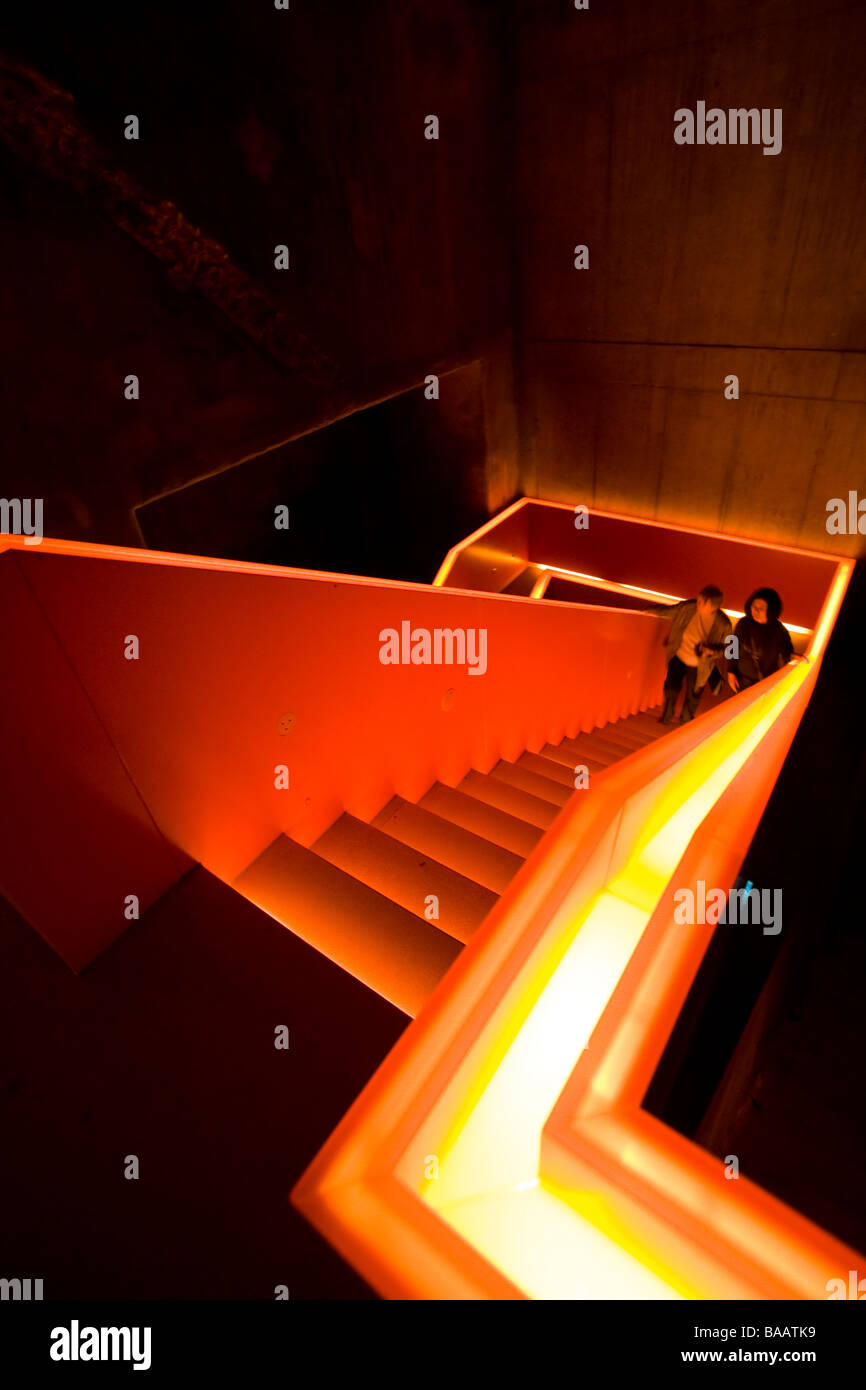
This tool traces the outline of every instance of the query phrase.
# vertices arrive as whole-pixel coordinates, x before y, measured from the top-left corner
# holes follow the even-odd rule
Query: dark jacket
[[[705,686],[716,663],[722,655],[725,639],[733,631],[733,626],[727,614],[720,608],[716,613],[705,641],[705,647],[698,659],[698,671],[695,688],[700,691]],[[650,615],[671,618],[672,625],[666,641],[666,659],[669,663],[679,649],[686,629],[697,611],[697,598],[692,598],[675,604],[654,604],[643,610]],[[706,645],[712,645],[717,650],[707,652]]]
[[[747,687],[772,674],[788,662],[793,653],[793,645],[787,629],[777,618],[764,623],[757,623],[750,616],[745,616],[737,622],[735,632],[739,646],[738,660],[729,663],[729,667],[737,676],[742,687]]]

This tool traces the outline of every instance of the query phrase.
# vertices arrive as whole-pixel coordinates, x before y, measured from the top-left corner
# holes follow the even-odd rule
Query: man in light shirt
[[[725,639],[732,631],[732,622],[722,610],[723,592],[715,586],[707,584],[696,597],[672,605],[658,604],[643,610],[651,615],[669,617],[673,623],[666,643],[667,673],[664,688],[665,704],[659,723],[672,724],[677,699],[681,688],[686,685],[680,721],[684,723],[694,718],[699,699],[715,665],[723,651]]]

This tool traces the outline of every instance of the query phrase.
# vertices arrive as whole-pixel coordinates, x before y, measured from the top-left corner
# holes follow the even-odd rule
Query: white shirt
[[[696,645],[707,640],[709,629],[705,629],[700,613],[696,611],[686,628],[679,648],[676,654],[679,660],[685,665],[693,668],[698,666],[699,660],[695,650]]]

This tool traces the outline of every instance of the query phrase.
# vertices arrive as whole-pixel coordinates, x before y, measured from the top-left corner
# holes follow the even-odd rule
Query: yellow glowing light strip
[[[829,561],[835,565],[839,563],[840,556],[772,542],[755,540],[739,541],[731,537],[720,537],[718,533],[699,528],[652,521],[639,517],[616,512],[610,512],[592,508],[589,515],[653,528],[657,530],[698,536],[714,540],[724,539],[734,543],[755,546],[768,551],[777,551],[809,558]],[[433,581],[433,586],[442,587],[461,554],[482,537],[495,531],[499,525],[520,510],[534,506],[541,509],[574,512],[574,507],[568,503],[562,503],[533,498],[521,497],[449,550]]]
[[[458,1130],[438,1154],[438,1177],[415,1188],[451,1227],[532,1298],[655,1298],[700,1296],[672,1271],[620,1243],[618,1225],[590,1198],[584,1216],[543,1187],[538,1178],[539,1139],[543,1125],[608,1002],[689,839],[804,680],[809,667],[804,663],[791,668],[770,699],[734,718],[678,765],[660,797],[672,810],[661,828],[645,844],[638,840],[625,867],[577,915],[566,899],[545,937],[542,968],[530,958],[521,975],[526,1013],[516,1021],[513,990],[483,1038],[488,1065],[475,1049],[460,1067],[464,1077],[488,1070],[490,1056],[502,1054],[482,1091],[475,1096]],[[399,1167],[403,1179],[419,1171],[418,1156],[410,1147]],[[559,960],[551,960],[551,937],[558,940]]]
[[[248,561],[241,561],[198,555],[74,541],[45,537],[35,546],[27,545],[23,536],[0,532],[0,555],[8,550],[28,555],[46,554],[76,558],[126,562],[143,565],[154,565],[290,579],[365,587],[380,590],[391,590],[407,593],[429,594],[432,586],[421,582],[396,580]]]
[[[558,567],[538,564],[538,569],[579,581],[593,587],[607,589],[624,595],[669,600],[673,603],[684,602],[683,598],[658,591],[608,580]],[[812,629],[786,622],[785,626],[791,631],[806,635],[810,633]],[[724,606],[724,611],[734,618],[739,619],[744,617],[744,612]],[[537,583],[530,597],[541,596],[536,593]]]
[[[537,568],[541,570],[575,579],[594,587],[603,587],[628,595],[682,602],[681,597],[639,586],[630,585],[575,571],[556,566],[538,564]]]
[[[522,497],[501,512],[496,514],[487,522],[448,551],[433,581],[433,587],[440,587],[444,585],[447,578],[460,555],[479,539],[497,528],[512,515],[526,506],[528,499]]]
[[[853,568],[839,561],[804,660],[773,677],[766,692],[752,693],[741,711],[709,716],[708,734],[646,783],[637,773],[623,783],[628,820],[619,822],[610,798],[601,820],[587,820],[586,854],[554,916],[540,930],[529,957],[512,977],[507,961],[543,910],[527,882],[518,898],[535,904],[508,912],[470,945],[361,1096],[296,1189],[295,1199],[345,1255],[390,1297],[512,1297],[524,1290],[532,1297],[673,1297],[694,1295],[690,1280],[704,1280],[706,1297],[766,1297],[766,1287],[778,1285],[779,1251],[794,1254],[798,1237],[820,1259],[856,1259],[847,1249],[756,1189],[758,1231],[708,1189],[705,1155],[683,1140],[673,1164],[666,1148],[657,1154],[646,1126],[632,1133],[627,1114],[611,1116],[623,1148],[622,1198],[629,1199],[641,1161],[656,1182],[673,1173],[666,1200],[673,1213],[666,1268],[624,1222],[616,1183],[563,1188],[541,1180],[538,1151],[553,1111],[536,1128],[538,1085],[549,1095],[561,1081],[568,1048],[575,1067],[598,1018],[599,1059],[585,1059],[583,1089],[596,1092],[603,1074],[610,1081],[611,978],[621,974],[653,914],[663,880],[668,900],[674,869],[688,844],[701,842],[694,830],[793,699],[813,678]],[[706,1253],[683,1262],[677,1211],[688,1225],[696,1194],[709,1204]],[[639,1051],[657,1022],[631,1009],[616,1025]],[[729,1269],[723,1243],[731,1222],[742,1234],[740,1253]],[[490,1002],[491,971],[508,971],[506,992],[495,1005]],[[654,955],[654,974],[676,968],[669,952]],[[619,870],[602,870],[615,835]],[[575,1264],[576,1254],[592,1264],[591,1279]],[[767,1240],[776,1254],[775,1265],[763,1258]],[[555,977],[563,967],[565,985],[557,992]],[[519,1039],[525,1025],[532,1027],[525,1047]],[[476,1039],[460,1047],[461,1033]],[[791,711],[799,720],[804,701]],[[582,1020],[572,1018],[579,1000]]]
[[[833,582],[821,612],[806,654],[807,659],[814,660],[820,656],[833,625],[853,569],[852,565],[844,564],[839,565]]]

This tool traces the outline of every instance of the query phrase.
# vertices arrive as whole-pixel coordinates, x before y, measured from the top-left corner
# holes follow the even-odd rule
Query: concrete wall
[[[323,0],[282,11],[235,1],[200,12],[156,0],[143,27],[130,10],[86,24],[80,10],[9,15],[0,63],[0,168],[4,190],[0,306],[4,327],[4,496],[43,496],[47,534],[78,539],[140,545],[133,508],[423,381],[426,375],[485,359],[493,508],[516,491],[511,349],[510,136],[504,125],[504,25],[496,9],[473,0],[444,0],[435,7],[398,0],[363,6]],[[210,299],[227,267],[250,283],[235,295],[228,315]],[[200,274],[195,233],[222,248],[228,261]],[[298,369],[269,350],[276,322]],[[124,400],[126,374],[140,375],[141,400]],[[304,354],[328,362],[316,381],[306,378]],[[140,140],[124,139],[124,117],[139,115]],[[289,246],[289,270],[274,269],[274,246]],[[440,140],[423,137],[428,114],[441,119]],[[39,79],[9,77],[9,64],[35,69]],[[46,82],[58,85],[41,102],[29,99]]]
[[[568,5],[522,3],[517,50],[519,313],[522,365],[522,490],[530,495],[588,504],[740,535],[850,554],[863,552],[863,536],[828,536],[826,501],[862,484],[866,418],[863,152],[866,122],[860,75],[866,20],[862,6],[826,10],[795,0],[755,5],[714,1],[658,7],[623,1],[578,12]],[[675,145],[674,111],[703,100],[711,107],[782,108],[782,151],[766,157],[760,146]],[[573,269],[573,247],[589,247],[589,270]],[[727,375],[739,376],[739,401],[724,398]]]
[[[0,82],[3,283],[5,496],[44,496],[47,531],[58,536],[140,545],[135,509],[441,374],[481,361],[483,466],[448,482],[462,504],[443,519],[438,552],[458,539],[467,510],[495,511],[521,492],[760,538],[856,554],[864,538],[826,534],[826,501],[858,486],[864,439],[864,108],[859,80],[866,14],[858,5],[824,9],[800,0],[680,0],[660,8],[626,0],[578,11],[568,1],[390,0],[364,7],[327,0],[282,11],[233,1],[200,15],[157,0],[143,30],[130,10],[89,26],[79,10],[20,9],[8,18],[0,65],[29,65],[58,90],[41,102],[21,102],[15,82]],[[782,152],[765,157],[760,146],[677,146],[673,112],[697,103],[782,109]],[[250,283],[228,312],[208,296],[221,270],[196,271],[196,242],[174,236],[176,214]],[[120,229],[113,189],[124,179],[141,227]],[[123,400],[123,378],[141,376],[141,401]],[[427,462],[416,478],[421,503],[435,478]],[[290,270],[274,270],[273,247],[290,246]],[[572,268],[577,243],[590,247],[590,270]],[[126,114],[139,115],[140,140],[123,139]],[[328,365],[317,382],[304,375],[305,357]],[[296,363],[273,351],[276,322]],[[440,117],[440,140],[423,138],[427,115]],[[724,381],[739,376],[740,400],[725,400]],[[515,379],[511,333],[521,344]]]

